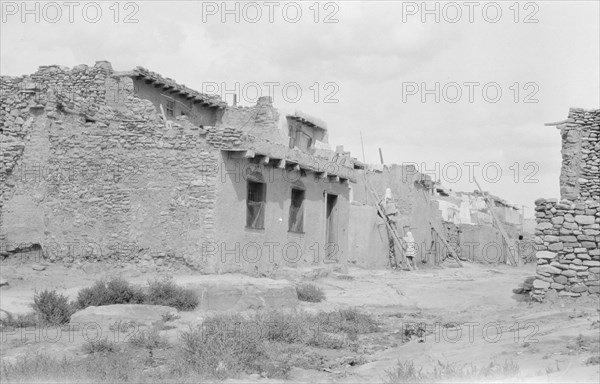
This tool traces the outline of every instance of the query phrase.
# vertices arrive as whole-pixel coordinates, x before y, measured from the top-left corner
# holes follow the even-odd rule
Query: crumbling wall
[[[561,130],[563,162],[560,179],[562,199],[539,199],[535,201],[536,221],[535,237],[537,262],[536,279],[533,283],[532,297],[541,301],[549,291],[555,291],[560,296],[579,296],[586,293],[600,293],[600,157],[600,110],[571,109],[567,120],[556,124]]]
[[[219,124],[219,125],[237,127],[245,134],[256,136],[279,144],[289,145],[289,138],[285,138],[285,134],[279,125],[285,125],[285,119],[280,119],[280,115],[276,108],[272,105],[272,101],[269,96],[259,97],[256,105],[252,107],[230,107],[226,108]]]

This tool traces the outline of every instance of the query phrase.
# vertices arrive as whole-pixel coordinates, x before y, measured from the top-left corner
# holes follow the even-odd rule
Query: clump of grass
[[[117,352],[108,354],[101,354],[93,353],[80,360],[65,358],[55,358],[44,353],[30,354],[20,357],[14,362],[1,362],[0,377],[0,382],[19,382],[23,383],[36,382],[61,382],[118,383],[156,382],[161,378],[154,378],[144,374],[145,366],[141,362],[133,360],[131,355]],[[175,382],[183,382],[174,375],[169,380]]]
[[[325,300],[325,295],[322,289],[313,284],[309,283],[304,283],[296,287],[297,296],[300,301],[311,302],[315,303]]]
[[[18,314],[14,315],[7,312],[6,319],[0,320],[0,324],[2,327],[17,328],[22,328],[33,327],[39,324],[38,315],[34,312],[29,313],[25,314]]]
[[[160,317],[162,318],[162,322],[164,323],[176,320],[180,318],[180,316],[174,313],[170,312],[164,314]]]
[[[160,329],[157,327],[153,327],[149,330],[145,331],[141,331],[137,333],[129,340],[129,343],[139,348],[150,349],[157,349],[166,348],[168,345],[167,339],[160,335]]]
[[[394,369],[386,371],[388,378],[387,383],[421,383],[444,382],[455,380],[477,380],[495,378],[515,377],[520,372],[520,367],[512,361],[505,361],[503,365],[493,362],[486,366],[478,367],[472,364],[466,364],[462,366],[452,363],[444,363],[438,360],[432,371],[426,371],[421,367],[416,368],[412,361],[398,362]]]
[[[54,290],[46,290],[34,293],[34,301],[33,308],[38,318],[42,323],[58,325],[68,323],[72,314],[74,313],[74,308],[69,302],[66,296],[59,294]]]
[[[103,281],[96,281],[92,287],[86,288],[79,291],[76,303],[77,309],[83,309],[89,306],[98,306],[116,304],[141,304],[146,300],[146,296],[141,289],[133,286],[121,278],[113,278],[107,282]]]
[[[192,290],[181,287],[177,285],[170,279],[165,279],[161,280],[156,280],[149,283],[148,293],[146,299],[147,304],[170,306],[180,310],[187,311],[195,309],[199,303],[199,298]]]
[[[106,338],[104,338],[94,342],[89,342],[84,345],[84,352],[88,354],[99,353],[112,353],[116,351],[116,347],[114,343]]]

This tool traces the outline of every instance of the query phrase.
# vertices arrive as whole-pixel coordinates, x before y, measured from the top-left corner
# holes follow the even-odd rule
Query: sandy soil
[[[325,361],[316,369],[293,368],[290,381],[315,382],[380,382],[387,378],[386,371],[392,369],[398,361],[413,360],[416,366],[431,367],[438,361],[465,364],[487,365],[492,361],[500,363],[511,360],[520,366],[520,375],[514,382],[598,382],[600,365],[585,365],[585,359],[599,354],[600,307],[597,296],[564,299],[544,304],[530,302],[523,296],[512,293],[527,276],[534,274],[535,265],[528,265],[517,268],[502,265],[490,266],[466,263],[463,269],[451,267],[405,272],[351,268],[347,274],[332,274],[315,278],[313,282],[325,290],[327,300],[318,304],[300,303],[301,308],[329,310],[340,307],[356,307],[375,316],[382,325],[380,332],[359,336],[359,347],[352,350],[333,350],[320,357]],[[134,268],[115,268],[98,265],[71,268],[55,265],[46,265],[43,271],[35,271],[30,264],[2,263],[0,275],[10,283],[0,289],[0,309],[14,313],[29,312],[33,291],[47,288],[56,289],[73,297],[80,288],[89,286],[98,278],[121,275],[134,283],[143,283],[160,275],[156,273],[142,273]],[[42,349],[60,355],[81,355],[82,338],[63,337],[53,343],[38,337],[8,337],[3,336],[0,354],[3,359],[11,359],[29,352]],[[416,323],[424,323],[428,333],[422,338],[415,337],[408,341],[403,336],[404,330]],[[183,314],[180,321],[188,324],[199,321],[206,315],[198,310]],[[187,271],[173,274],[175,281],[190,282],[204,277]],[[242,281],[248,277],[228,274],[227,279]],[[269,382],[254,375],[240,380]],[[303,276],[287,276],[296,282]],[[264,278],[265,283],[272,284],[272,280]]]

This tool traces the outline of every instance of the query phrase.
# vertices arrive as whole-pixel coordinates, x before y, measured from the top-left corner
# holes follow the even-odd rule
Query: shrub
[[[39,321],[38,316],[35,312],[24,314],[18,314],[14,315],[10,313],[6,312],[7,316],[5,320],[1,320],[0,323],[3,327],[19,328],[23,328],[32,327],[38,325]]]
[[[302,284],[296,287],[297,296],[299,300],[307,302],[320,302],[324,300],[325,296],[324,292],[320,288],[313,284],[308,283],[306,284]]]
[[[199,374],[207,373],[211,376],[221,379],[244,372],[257,370],[257,362],[266,356],[262,343],[257,338],[247,337],[242,330],[247,329],[244,325],[250,322],[239,315],[219,314],[208,319],[200,326],[181,333],[182,344],[182,357],[190,369]]]
[[[96,353],[110,353],[115,352],[116,348],[114,343],[106,338],[103,338],[96,342],[89,342],[85,344],[84,349],[85,353],[89,354]]]
[[[79,291],[76,303],[77,309],[83,309],[89,306],[98,306],[116,304],[139,304],[144,302],[146,298],[144,292],[140,289],[133,286],[121,278],[114,278],[108,282],[100,281],[96,281],[92,287],[86,288]]]
[[[176,285],[172,280],[168,279],[150,281],[146,302],[148,304],[170,306],[182,310],[193,310],[199,303],[199,299],[193,291]]]
[[[73,314],[74,310],[73,306],[68,301],[67,297],[61,294],[58,294],[54,291],[45,290],[39,293],[36,292],[34,296],[34,301],[33,308],[37,315],[39,320],[44,323],[55,324],[61,324],[68,323],[72,314]]]

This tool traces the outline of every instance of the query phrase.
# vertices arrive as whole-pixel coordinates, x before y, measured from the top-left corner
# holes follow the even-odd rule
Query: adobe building
[[[587,294],[600,294],[600,111],[571,108],[567,119],[561,122],[546,124],[560,129],[562,140],[562,166],[560,180],[561,199],[539,199],[535,201],[536,220],[535,237],[537,248],[537,268],[531,296],[536,300],[542,300],[548,295],[575,297]]]
[[[231,271],[269,273],[283,266],[345,265],[348,255],[349,186],[356,178],[353,159],[346,154],[328,149],[326,124],[299,111],[282,117],[268,98],[260,98],[254,107],[229,106],[217,97],[205,95],[141,67],[125,72],[115,72],[109,62],[97,62],[95,66],[80,65],[71,69],[57,66],[40,67],[36,73],[20,77],[2,77],[2,171],[0,175],[0,252],[5,256],[33,247],[41,248],[45,259],[68,263],[108,260],[119,263],[134,263],[141,267],[173,267],[184,265],[204,273],[219,273]]]

